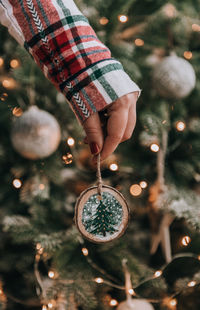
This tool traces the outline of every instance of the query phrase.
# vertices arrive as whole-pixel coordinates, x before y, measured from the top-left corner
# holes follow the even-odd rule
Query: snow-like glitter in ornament
[[[91,196],[84,206],[83,211],[82,218],[82,222],[88,232],[99,237],[104,236],[112,235],[113,233],[117,232],[119,227],[121,223],[123,214],[122,207],[115,197],[108,193],[103,191],[101,200],[98,199],[98,193]]]

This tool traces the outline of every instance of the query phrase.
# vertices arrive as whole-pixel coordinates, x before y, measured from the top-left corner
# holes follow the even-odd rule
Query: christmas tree
[[[199,57],[200,43],[199,0],[187,1],[133,0],[123,1],[76,0],[77,4],[96,31],[99,38],[110,48],[112,55],[122,63],[125,70],[143,91],[137,103],[137,125],[132,138],[119,146],[116,152],[102,164],[102,175],[105,183],[119,189],[128,200],[131,215],[128,229],[121,239],[102,245],[95,245],[83,239],[73,223],[75,201],[80,193],[96,181],[96,173],[91,163],[91,156],[87,146],[83,145],[83,134],[63,95],[57,92],[43,75],[26,51],[15,42],[4,27],[0,25],[0,122],[1,126],[0,159],[1,190],[0,197],[0,310],[31,309],[79,310],[84,309],[107,310],[118,307],[118,310],[140,309],[173,310],[200,310],[200,195],[200,119],[199,110],[200,84],[197,78],[200,71]],[[93,221],[95,234],[99,223],[103,229],[102,213],[107,218],[106,210],[99,215],[107,206],[100,201]]]

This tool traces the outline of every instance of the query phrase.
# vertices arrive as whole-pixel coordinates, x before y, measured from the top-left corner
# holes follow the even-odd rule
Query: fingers
[[[136,104],[134,103],[130,106],[128,116],[128,120],[126,128],[122,139],[121,142],[123,142],[131,138],[132,135],[136,124]]]
[[[92,115],[83,123],[83,126],[87,137],[87,141],[90,147],[91,152],[93,155],[97,155],[102,149],[104,141],[103,134],[101,126],[100,119],[98,113],[96,113]]]
[[[126,107],[120,106],[122,107],[115,107],[111,112],[107,125],[107,134],[101,154],[101,160],[103,160],[113,153],[116,148],[121,141],[124,135],[127,126],[128,116],[128,110]]]

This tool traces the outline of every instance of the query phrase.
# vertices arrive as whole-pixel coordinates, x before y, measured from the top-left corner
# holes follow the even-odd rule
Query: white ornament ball
[[[190,93],[194,88],[196,83],[196,79],[195,72],[192,66],[189,62],[182,58],[175,55],[169,56],[164,58],[160,63],[155,66],[153,73],[153,82],[154,86],[160,95],[166,98],[180,99],[185,97],[190,94]]]
[[[153,306],[148,302],[144,299],[129,299],[127,300],[122,302],[118,305],[117,310],[154,310]]]
[[[13,146],[17,152],[21,154],[23,157],[34,160],[36,159],[48,157],[50,155],[56,150],[60,142],[61,136],[61,132],[60,127],[57,121],[54,116],[47,112],[36,107],[37,106],[32,106],[25,112],[13,122],[11,134],[11,139]]]

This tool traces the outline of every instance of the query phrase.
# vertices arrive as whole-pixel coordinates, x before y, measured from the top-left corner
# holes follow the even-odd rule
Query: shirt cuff
[[[93,64],[89,67],[85,68],[83,72],[80,72],[66,80],[66,81],[59,85],[60,90],[68,100],[71,107],[78,119],[81,124],[91,115],[106,108],[110,104],[115,101],[119,98],[129,93],[138,91],[139,94],[138,97],[140,96],[141,90],[136,83],[133,82],[123,69],[123,67],[120,62],[113,58],[111,59],[105,59]]]

